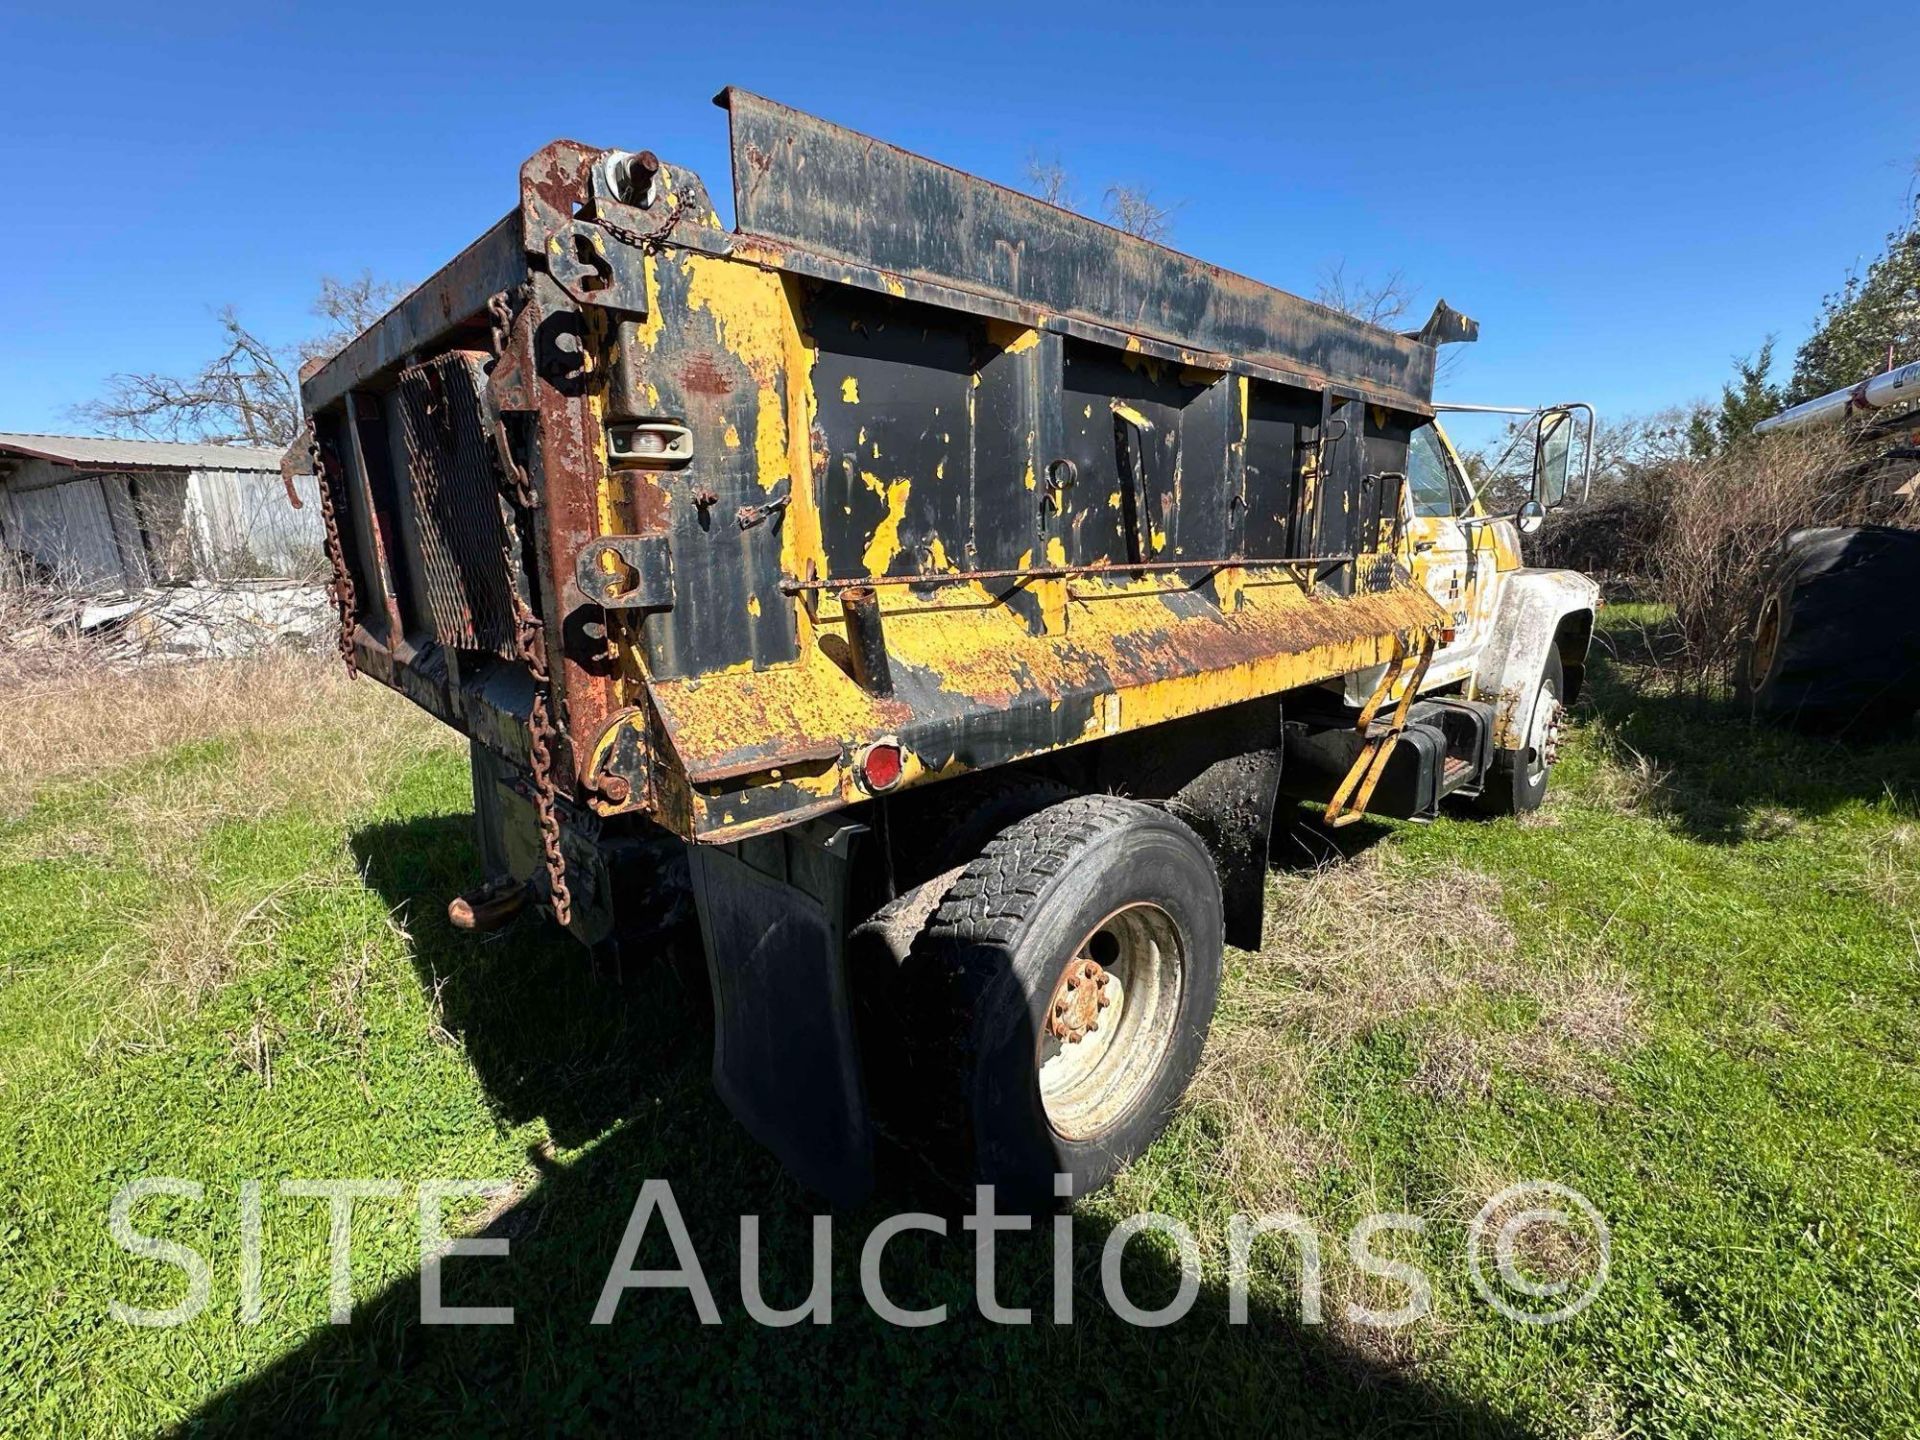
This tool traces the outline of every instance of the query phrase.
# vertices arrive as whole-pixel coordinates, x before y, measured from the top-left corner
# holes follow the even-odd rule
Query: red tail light
[[[875,794],[885,792],[898,784],[903,772],[903,759],[900,747],[890,740],[883,740],[870,745],[860,759],[858,767],[859,778],[864,788]]]

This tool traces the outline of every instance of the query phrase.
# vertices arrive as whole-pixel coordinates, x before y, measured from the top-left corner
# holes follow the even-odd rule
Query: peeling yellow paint
[[[718,342],[747,367],[757,384],[755,451],[757,480],[768,492],[795,476],[786,409],[781,398],[783,384],[791,373],[786,349],[796,325],[780,276],[723,258],[687,251],[674,254],[686,272],[688,310],[712,316]]]
[[[1259,567],[1213,570],[1209,578],[1220,608],[1175,610],[1165,599],[1176,586],[1191,587],[1194,577],[1100,575],[1030,579],[987,588],[978,582],[879,587],[890,652],[946,690],[981,705],[1082,703],[1089,686],[1107,687],[1094,695],[1088,736],[1131,730],[1259,694],[1314,683],[1385,659],[1387,635],[1437,621],[1427,597],[1397,590],[1345,599],[1323,598]],[[686,326],[692,314],[711,319],[722,360],[736,381],[743,366],[757,390],[756,426],[741,419],[753,390],[736,383],[721,440],[729,451],[751,446],[755,475],[766,490],[790,485],[790,504],[780,528],[780,570],[787,576],[827,575],[813,454],[818,357],[803,328],[805,281],[739,260],[670,249],[645,258],[649,315],[634,318],[643,349],[653,349],[665,324]],[[797,660],[757,668],[750,660],[681,680],[650,680],[641,688],[640,630],[621,636],[623,700],[644,709],[669,785],[677,766],[714,766],[769,735],[831,740],[852,747],[900,730],[909,700],[864,693],[822,650],[816,625],[837,625],[832,595],[804,592],[791,602],[801,641]],[[679,768],[685,813],[675,812],[674,827],[713,832],[764,826],[774,796],[742,806],[746,786],[783,786],[782,807],[799,795],[826,803],[860,798],[849,762],[774,765],[744,782],[691,786]],[[884,506],[861,557],[868,575],[901,569],[902,532],[915,478],[889,476],[898,458],[857,472],[863,520]],[[951,572],[956,562],[937,533],[909,536],[928,572]],[[1069,557],[1063,534],[1035,540],[1018,562],[1064,568]],[[1001,353],[1026,354],[1040,343],[1041,331],[1025,326],[988,329]],[[1049,457],[1028,435],[1023,481],[1033,491]],[[915,755],[906,755],[907,783],[965,767],[945,760],[937,772]],[[764,586],[745,598],[750,617],[769,605],[784,630],[787,614]],[[1236,376],[1239,446],[1250,422],[1250,383]],[[1142,430],[1154,429],[1142,410],[1115,400],[1113,412]],[[939,456],[931,478],[944,485],[948,457],[967,475],[965,451]],[[608,485],[617,518],[632,510],[631,492]],[[658,298],[662,280],[675,293],[684,278],[685,310]],[[1176,362],[1139,357],[1138,369],[1172,375]],[[856,453],[878,457],[880,446],[862,427]],[[841,379],[841,402],[859,403],[857,381]],[[612,342],[603,336],[591,346],[603,372]],[[1307,455],[1308,487],[1321,482],[1319,456]],[[1023,588],[1037,604],[1007,605],[1006,594]],[[660,392],[641,375],[647,402],[659,412]],[[692,321],[687,338],[703,349],[703,319]],[[1156,551],[1168,535],[1148,525]]]
[[[817,407],[812,378],[814,355],[809,339],[801,330],[798,317],[804,313],[799,282],[793,276],[781,277],[785,317],[781,330],[782,362],[787,376],[790,402],[786,408],[790,500],[781,529],[781,564],[787,574],[826,574],[826,560],[819,501],[812,465],[812,431]],[[807,604],[794,606],[803,654],[812,644],[813,612]]]
[[[885,515],[876,527],[863,556],[863,563],[868,574],[876,577],[886,574],[899,548],[899,532],[911,488],[911,480],[905,477],[885,482],[883,489],[887,507]],[[863,472],[862,479],[872,485],[878,484],[873,478]]]

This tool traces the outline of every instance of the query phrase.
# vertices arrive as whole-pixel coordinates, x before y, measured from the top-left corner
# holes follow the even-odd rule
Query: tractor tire
[[[1076,1197],[1104,1185],[1161,1133],[1195,1072],[1218,997],[1222,966],[1223,902],[1214,862],[1195,832],[1161,808],[1102,794],[1070,799],[1021,820],[998,834],[951,885],[913,946],[906,968],[910,1000],[900,1018],[910,1040],[911,1073],[902,1077],[917,1119],[907,1142],[952,1186],[992,1185],[1000,1208],[1038,1214],[1061,1204],[1054,1177],[1067,1174]]]
[[[1496,749],[1479,797],[1474,798],[1474,807],[1483,815],[1498,817],[1536,811],[1544,801],[1551,772],[1565,692],[1564,670],[1557,650],[1550,650],[1529,707],[1527,724],[1530,742],[1517,749]]]
[[[1735,694],[1751,713],[1809,733],[1870,740],[1909,724],[1920,705],[1920,604],[1920,532],[1870,526],[1806,528],[1790,533],[1773,559],[1765,587],[1748,623],[1736,665]]]

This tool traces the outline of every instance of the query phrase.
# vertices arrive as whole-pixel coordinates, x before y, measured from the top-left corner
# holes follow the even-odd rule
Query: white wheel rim
[[[1562,704],[1553,686],[1543,681],[1538,690],[1527,733],[1526,763],[1529,780],[1536,781],[1546,774],[1556,759],[1561,722]]]
[[[1146,902],[1116,910],[1085,938],[1063,966],[1049,1001],[1035,1053],[1041,1102],[1051,1128],[1066,1140],[1094,1140],[1123,1120],[1151,1086],[1171,1048],[1185,980],[1185,962],[1178,929],[1166,911]]]

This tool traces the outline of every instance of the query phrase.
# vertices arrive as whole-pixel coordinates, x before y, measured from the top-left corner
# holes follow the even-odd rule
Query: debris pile
[[[310,649],[323,642],[336,622],[334,608],[323,585],[293,581],[225,581],[81,594],[58,588],[13,588],[6,598],[0,644],[17,667],[34,669],[33,659],[53,661],[84,648],[92,659],[112,664],[193,658],[236,658],[275,648]]]

